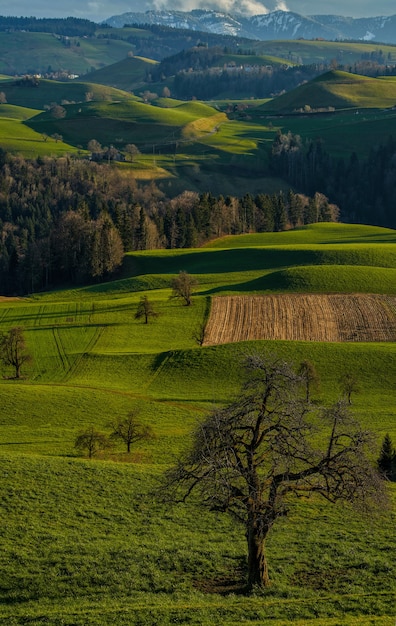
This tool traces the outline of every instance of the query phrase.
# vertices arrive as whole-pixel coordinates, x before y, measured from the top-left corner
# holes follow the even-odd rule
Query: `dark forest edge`
[[[2,151],[0,155],[0,227],[2,235],[0,249],[0,291],[6,295],[26,294],[64,284],[80,284],[107,279],[121,266],[124,251],[166,248],[193,248],[223,235],[259,232],[276,232],[319,221],[336,221],[339,213],[338,207],[330,203],[323,194],[315,193],[310,197],[290,191],[286,196],[282,193],[219,197],[208,193],[184,192],[172,199],[166,197],[152,181],[149,185],[140,185],[132,178],[115,167],[71,158],[40,158],[31,161],[9,155]]]
[[[386,145],[373,148],[368,159],[361,162],[354,153],[347,162],[329,156],[320,140],[303,143],[297,135],[279,133],[273,144],[270,165],[273,173],[287,180],[293,188],[287,193],[218,197],[206,192],[199,193],[186,191],[173,198],[168,197],[153,183],[140,185],[129,175],[113,166],[65,157],[57,159],[40,157],[31,161],[0,152],[0,226],[2,235],[0,251],[0,291],[6,295],[19,295],[47,289],[62,284],[81,284],[110,278],[121,265],[125,251],[165,248],[193,248],[225,235],[260,232],[277,232],[320,221],[345,221],[395,227],[394,200],[396,193],[395,140],[390,138]]]

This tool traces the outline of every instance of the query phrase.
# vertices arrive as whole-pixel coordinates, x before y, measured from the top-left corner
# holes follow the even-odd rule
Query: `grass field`
[[[0,302],[0,330],[22,325],[34,359],[21,381],[2,378],[0,415],[1,521],[2,551],[0,557],[0,623],[15,625],[26,623],[60,625],[150,625],[178,623],[198,625],[289,624],[324,626],[393,626],[395,616],[396,545],[393,519],[365,520],[347,510],[312,498],[293,503],[288,517],[275,526],[268,541],[272,588],[249,597],[239,594],[245,571],[245,542],[242,529],[228,517],[202,510],[194,500],[185,505],[165,506],[154,497],[160,475],[187,445],[192,427],[207,411],[232,399],[242,380],[241,357],[252,350],[271,350],[297,364],[307,358],[315,364],[322,382],[314,398],[328,404],[339,397],[339,379],[345,371],[357,373],[361,390],[354,394],[352,409],[363,425],[376,433],[379,444],[387,431],[396,442],[396,343],[329,343],[298,341],[258,341],[199,347],[191,335],[206,316],[212,294],[290,293],[300,291],[292,272],[299,272],[319,293],[332,291],[333,274],[345,276],[339,292],[368,291],[355,285],[357,273],[366,278],[363,285],[376,293],[396,294],[396,231],[366,226],[322,224],[283,233],[269,233],[218,240],[200,250],[148,251],[127,255],[120,279],[106,283]],[[156,438],[136,445],[129,456],[120,444],[89,462],[73,448],[78,431],[92,425],[108,433],[114,416],[123,416],[136,408],[143,423],[152,426]],[[191,308],[170,299],[170,279],[183,268],[199,279]],[[149,296],[160,316],[147,325],[133,318],[142,293]]]

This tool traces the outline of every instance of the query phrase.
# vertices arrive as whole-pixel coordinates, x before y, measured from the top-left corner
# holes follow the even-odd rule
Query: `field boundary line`
[[[161,353],[166,355],[161,361],[161,362],[155,371],[153,375],[143,387],[144,391],[147,391],[158,377],[162,370],[165,366],[174,356],[174,351],[170,351],[166,353]]]

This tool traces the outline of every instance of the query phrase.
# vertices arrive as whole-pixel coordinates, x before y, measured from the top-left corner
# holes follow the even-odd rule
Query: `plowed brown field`
[[[362,341],[366,342],[379,341],[396,341],[396,296],[356,294],[330,294],[326,295],[308,294],[287,294],[283,295],[217,297],[213,299],[210,317],[207,325],[204,345],[210,345],[248,340],[269,339],[295,340],[329,342]]]

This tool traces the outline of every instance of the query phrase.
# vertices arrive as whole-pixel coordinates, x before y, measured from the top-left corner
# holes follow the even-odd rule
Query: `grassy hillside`
[[[29,73],[45,73],[49,69],[54,71],[65,70],[71,73],[83,74],[123,59],[131,49],[131,45],[126,40],[81,37],[71,38],[67,41],[63,38],[47,33],[21,32],[0,32],[0,72],[9,75]]]
[[[39,80],[37,86],[33,86],[30,84],[25,84],[23,80],[12,80],[2,84],[2,91],[6,94],[7,103],[22,106],[39,109],[44,109],[45,106],[55,102],[59,104],[74,102],[83,103],[88,100],[105,101],[115,101],[124,100],[131,97],[124,92],[110,87],[95,84],[87,82],[73,81],[64,82],[51,80]]]
[[[107,66],[89,74],[85,77],[87,81],[99,84],[106,85],[127,91],[132,91],[142,87],[147,88],[147,75],[157,62],[151,59],[147,59],[139,57],[128,57],[118,62]]]
[[[311,110],[332,108],[337,109],[360,108],[384,108],[394,106],[396,99],[396,83],[392,81],[385,81],[338,71],[330,71],[288,93],[282,95],[267,104],[262,105],[262,109],[280,113],[288,113],[302,111],[307,107]]]
[[[353,43],[343,41],[341,42],[298,40],[281,40],[277,41],[254,42],[254,47],[257,52],[270,55],[299,63],[313,63],[330,62],[335,60],[340,64],[351,65],[372,53],[378,53],[379,47],[378,43],[365,42]],[[396,46],[392,45],[381,45],[380,47],[384,55],[392,61],[396,61]]]
[[[315,399],[328,403],[339,397],[339,375],[348,370],[357,374],[362,385],[351,406],[358,419],[378,436],[378,445],[387,431],[396,442],[395,410],[396,346],[392,343],[255,342],[199,348],[192,337],[195,326],[205,318],[211,294],[293,292],[302,287],[314,291],[366,291],[396,293],[396,231],[365,226],[320,224],[293,231],[221,239],[199,250],[149,251],[127,255],[121,278],[112,282],[0,302],[1,331],[21,324],[34,357],[21,382],[2,378],[0,415],[1,531],[3,541],[0,619],[8,624],[34,623],[115,625],[188,623],[193,625],[286,624],[333,626],[392,625],[395,615],[396,544],[391,520],[365,521],[341,507],[333,507],[314,498],[293,503],[288,516],[275,527],[267,543],[273,584],[267,592],[246,597],[238,593],[244,573],[245,541],[242,528],[225,516],[203,511],[195,501],[171,507],[153,499],[158,477],[188,443],[192,426],[214,406],[231,400],[242,379],[241,356],[255,349],[273,350],[296,363],[309,358],[320,373],[321,383]],[[129,457],[120,445],[91,461],[78,456],[73,444],[78,431],[93,424],[107,433],[113,416],[123,416],[137,408],[142,422],[152,427],[157,438],[135,446]],[[191,308],[170,299],[170,279],[183,268],[199,279]],[[146,293],[161,316],[146,326],[133,318],[141,295]]]
[[[1,147],[8,152],[14,152],[21,153],[29,157],[35,158],[39,155],[53,155],[60,156],[66,153],[77,153],[77,148],[48,136],[44,136],[32,129],[24,123],[36,115],[41,111],[33,109],[4,104],[0,106],[0,123]]]

